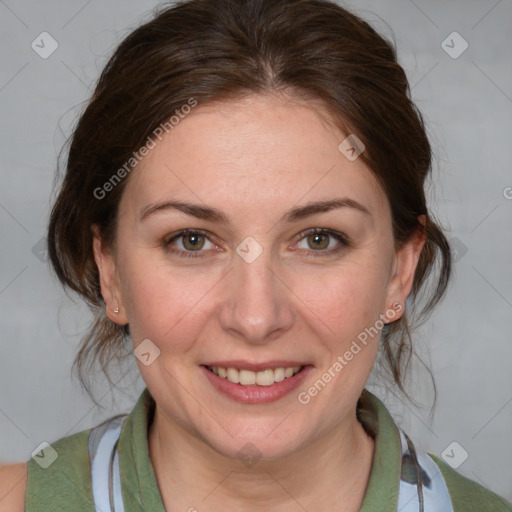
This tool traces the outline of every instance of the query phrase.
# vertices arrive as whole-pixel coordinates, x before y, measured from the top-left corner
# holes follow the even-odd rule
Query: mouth
[[[276,401],[289,394],[300,385],[314,367],[309,364],[269,363],[271,364],[255,365],[246,363],[228,362],[220,363],[201,365],[202,370],[209,382],[217,392],[239,402],[250,404],[261,404]]]

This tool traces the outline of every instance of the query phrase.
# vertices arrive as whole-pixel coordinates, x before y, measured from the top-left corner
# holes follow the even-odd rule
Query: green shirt
[[[59,439],[51,445],[58,457],[44,470],[37,456],[29,459],[25,512],[95,511],[91,482],[88,440],[91,428],[70,436]],[[374,460],[368,485],[360,512],[397,512],[401,480],[410,482],[412,463],[409,454],[404,454],[400,439],[403,431],[397,427],[383,403],[365,388],[358,403],[358,418],[365,429],[375,440]],[[121,479],[122,494],[125,512],[138,512],[142,511],[165,512],[155,474],[149,457],[148,442],[148,429],[153,417],[155,403],[146,387],[123,425],[117,446]],[[442,460],[432,454],[424,455],[432,459],[440,470],[449,492],[454,512],[512,512],[512,504],[479,484],[459,474]],[[423,471],[419,471],[424,487],[429,480]],[[425,506],[425,511],[446,512],[438,508],[431,509]]]

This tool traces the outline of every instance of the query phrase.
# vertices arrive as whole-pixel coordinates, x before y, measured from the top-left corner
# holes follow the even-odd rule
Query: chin
[[[264,420],[261,418],[257,421],[245,419],[227,421],[222,427],[216,424],[216,428],[209,428],[201,436],[206,443],[218,453],[226,458],[239,460],[248,467],[255,465],[256,461],[262,459],[269,461],[282,459],[296,452],[301,447],[306,436],[303,422],[299,422],[301,426],[301,431],[290,430],[290,425],[284,426],[287,421],[284,416],[280,418],[270,417]],[[290,414],[289,419],[294,415]]]

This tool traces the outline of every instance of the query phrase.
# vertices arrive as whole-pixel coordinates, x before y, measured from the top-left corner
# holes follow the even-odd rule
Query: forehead
[[[271,210],[282,211],[288,206],[298,202],[342,195],[348,195],[361,202],[377,207],[385,207],[386,199],[375,178],[361,158],[350,161],[339,151],[338,146],[348,136],[334,126],[326,113],[300,100],[273,96],[254,95],[238,100],[214,103],[196,107],[166,134],[132,172],[121,202],[121,209],[135,210],[149,203],[174,197],[204,202],[223,210],[230,207],[238,214],[260,213]]]

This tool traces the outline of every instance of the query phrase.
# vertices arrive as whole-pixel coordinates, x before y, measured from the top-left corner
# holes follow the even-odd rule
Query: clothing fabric
[[[148,441],[148,428],[153,418],[155,403],[146,387],[129,415],[118,415],[93,428],[60,439],[51,445],[58,458],[45,468],[36,461],[36,457],[29,459],[25,512],[93,511],[98,512],[166,512],[149,456]],[[374,459],[368,485],[360,512],[512,512],[512,504],[479,484],[461,475],[436,456],[419,451],[404,431],[396,425],[383,403],[365,388],[358,402],[357,417],[368,434],[375,439]]]

